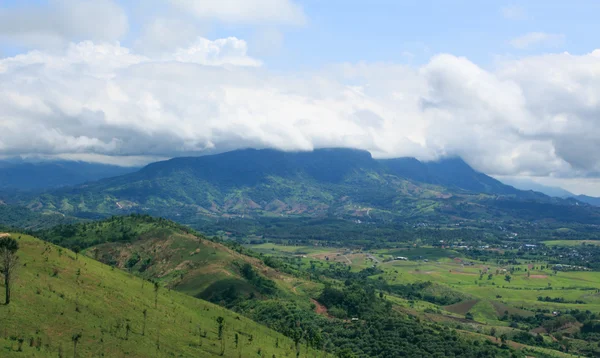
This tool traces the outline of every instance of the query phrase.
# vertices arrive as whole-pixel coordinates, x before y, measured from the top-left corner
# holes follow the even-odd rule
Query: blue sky
[[[600,31],[597,15],[600,11],[600,2],[585,0],[562,1],[558,0],[498,1],[460,0],[300,0],[295,2],[303,9],[306,20],[304,24],[296,25],[261,23],[243,24],[204,19],[196,22],[201,24],[200,35],[210,38],[234,36],[252,43],[264,31],[277,31],[283,38],[273,51],[256,51],[250,47],[250,54],[257,52],[272,69],[293,70],[318,68],[331,63],[368,61],[418,64],[424,63],[437,53],[450,53],[457,56],[464,56],[483,66],[492,66],[497,57],[522,56],[549,52],[566,51],[575,54],[584,54],[598,47],[595,35]],[[119,39],[124,45],[132,45],[148,18],[169,12],[169,6],[163,1],[124,1],[117,1],[129,16],[129,31]],[[524,49],[511,46],[511,40],[530,33],[542,33],[562,36],[562,40],[548,43],[534,43]],[[0,8],[39,7],[52,8],[52,1],[36,0],[3,0]],[[4,43],[2,53],[9,55],[25,51],[28,47]]]
[[[270,147],[285,150],[309,150],[320,147],[352,147],[368,150],[376,157],[414,156],[425,161],[447,156],[459,156],[480,171],[500,177],[527,178],[544,184],[559,185],[574,192],[600,195],[600,42],[595,34],[600,33],[600,1],[395,0],[143,0],[0,0],[0,117],[0,156],[35,156],[137,165],[157,159],[250,147]]]
[[[296,27],[282,27],[286,39],[281,49],[265,59],[268,64],[276,68],[290,69],[318,67],[328,63],[369,61],[424,63],[433,55],[439,53],[451,53],[458,56],[465,56],[482,66],[491,66],[497,56],[521,56],[547,52],[566,51],[576,54],[588,53],[597,47],[597,40],[593,34],[600,32],[600,23],[597,16],[600,12],[600,2],[581,0],[570,1],[550,0],[507,1],[439,0],[361,0],[298,1],[307,15],[307,25]],[[564,42],[556,44],[532,44],[530,48],[516,49],[510,44],[511,40],[532,32],[564,35]],[[216,37],[235,35],[241,38],[251,38],[253,29],[227,26],[216,26],[210,34]]]

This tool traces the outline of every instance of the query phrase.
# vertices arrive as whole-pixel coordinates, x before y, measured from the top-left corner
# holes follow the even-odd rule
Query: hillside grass
[[[218,338],[217,317],[224,317],[224,357],[290,357],[295,355],[292,341],[284,336],[252,321],[218,306],[163,287],[158,289],[157,304],[155,308],[155,292],[152,284],[123,271],[109,267],[90,258],[25,235],[12,234],[19,243],[20,264],[10,306],[0,305],[0,357],[44,357],[59,356],[59,350],[63,357],[73,357],[73,334],[82,334],[76,351],[79,357],[103,356],[110,357],[207,357],[220,355],[221,342]],[[143,310],[147,310],[146,334],[142,334],[144,322]],[[310,356],[321,356],[321,353],[310,350]],[[234,341],[236,332],[238,336],[238,349]],[[17,351],[22,338],[22,353]]]
[[[600,246],[600,240],[551,240],[547,241],[543,241],[543,243],[547,246],[562,246],[569,247],[585,245],[591,245]]]

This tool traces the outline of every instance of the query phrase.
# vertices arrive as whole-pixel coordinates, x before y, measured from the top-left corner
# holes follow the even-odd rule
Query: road
[[[375,263],[379,264],[381,263],[380,260],[379,260],[374,256],[371,254],[367,254],[367,257],[374,261]]]
[[[352,261],[345,255],[341,255],[349,262],[347,263],[351,265],[352,263]]]

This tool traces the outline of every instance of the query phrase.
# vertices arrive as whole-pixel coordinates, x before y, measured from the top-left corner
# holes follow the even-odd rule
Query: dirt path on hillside
[[[299,283],[298,285],[293,286],[291,290],[292,290],[293,293],[298,294],[297,289],[297,287],[301,286],[302,284],[303,286],[303,283]]]
[[[317,314],[329,317],[327,309],[324,305],[321,304],[317,301],[313,299],[311,299],[311,302],[316,305],[315,310],[315,311]]]
[[[549,277],[546,275],[530,275],[529,278],[536,279],[545,279]]]

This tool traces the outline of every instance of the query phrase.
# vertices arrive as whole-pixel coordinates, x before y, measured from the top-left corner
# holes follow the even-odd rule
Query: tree
[[[218,339],[221,340],[222,338],[223,333],[224,319],[223,317],[219,316],[216,320],[218,324]]]
[[[124,339],[128,340],[129,333],[131,329],[131,326],[128,320],[126,323],[126,338]]]
[[[223,336],[224,324],[224,318],[220,316],[219,315],[216,320],[218,324],[218,338],[221,342],[221,349],[220,356],[222,356],[224,355],[225,347]]]
[[[508,338],[509,337],[505,334],[502,334],[500,337],[502,343],[506,343]]]
[[[495,327],[492,327],[490,333],[490,334],[492,337],[496,337],[497,331]]]
[[[144,309],[143,312],[144,319],[143,323],[143,327],[142,334],[144,337],[145,333],[146,324],[147,314],[147,309]]]
[[[511,276],[507,274],[506,276],[505,274],[505,282],[506,280],[509,284],[510,283],[512,278]]]
[[[82,334],[80,333],[75,333],[77,334],[73,334],[72,339],[74,346],[74,357],[77,357],[77,353],[76,348],[77,350],[77,345],[82,336]]]
[[[81,250],[82,249],[78,246],[74,246],[72,249],[72,250],[76,255],[76,261],[78,258],[78,254]]]
[[[4,238],[0,239],[0,270],[4,276],[5,290],[5,303],[7,306],[10,302],[11,294],[11,288],[13,281],[14,274],[17,267],[18,261],[18,257],[16,254],[19,248],[17,241],[9,237]]]

